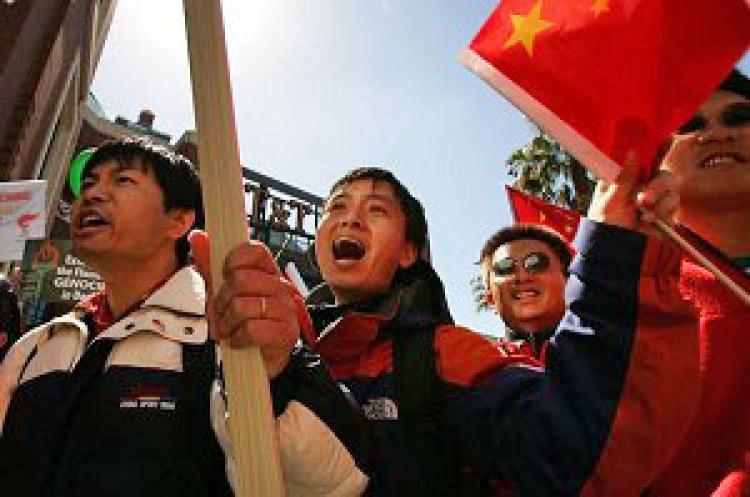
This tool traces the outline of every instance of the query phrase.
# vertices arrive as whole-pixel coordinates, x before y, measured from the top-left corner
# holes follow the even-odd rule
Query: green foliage
[[[582,164],[561,147],[556,141],[537,128],[537,135],[526,145],[514,152],[506,161],[510,174],[516,178],[513,186],[546,201],[578,212],[585,216],[591,200],[595,184],[595,180]],[[470,284],[477,312],[489,309],[484,300],[486,290],[480,274],[471,278]]]
[[[581,164],[548,135],[539,130],[537,135],[525,146],[515,151],[506,161],[510,174],[516,178],[514,186],[550,203],[564,207],[585,214],[591,199],[595,182],[593,178]]]
[[[476,275],[470,279],[471,291],[474,297],[475,307],[477,312],[485,311],[490,309],[485,300],[485,294],[487,290],[482,279],[481,275]]]

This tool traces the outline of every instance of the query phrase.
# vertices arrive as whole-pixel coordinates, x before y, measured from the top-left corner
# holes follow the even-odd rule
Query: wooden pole
[[[653,223],[659,230],[676,243],[686,252],[690,255],[705,268],[709,271],[723,284],[742,301],[750,307],[750,296],[747,292],[700,252],[687,240],[678,233],[668,224],[662,220],[658,219]]]
[[[207,228],[211,239],[211,269],[214,287],[218,289],[223,281],[222,264],[230,249],[248,240],[241,167],[235,122],[220,0],[184,0],[185,16],[198,143],[199,161]],[[235,492],[238,497],[271,497],[282,496],[284,492],[268,380],[259,349],[233,349],[223,342],[220,346],[227,390],[229,414],[228,426],[236,468]]]

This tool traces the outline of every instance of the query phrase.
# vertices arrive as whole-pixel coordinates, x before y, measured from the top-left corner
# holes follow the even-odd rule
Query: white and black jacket
[[[217,378],[218,350],[208,338],[203,280],[192,268],[181,269],[134,311],[92,339],[79,311],[72,312],[31,331],[15,344],[0,368],[0,492],[4,495],[100,496],[231,495],[231,482],[235,469],[227,439],[225,402]],[[346,400],[307,352],[297,352],[284,372],[271,383],[287,495],[360,495],[367,479],[357,466],[359,455],[349,452],[340,439],[351,449],[359,442],[350,427],[358,425],[355,412],[348,418]]]

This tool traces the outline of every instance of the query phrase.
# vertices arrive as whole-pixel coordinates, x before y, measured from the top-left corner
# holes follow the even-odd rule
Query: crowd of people
[[[356,168],[332,184],[315,237],[315,256],[324,282],[303,302],[262,243],[251,241],[234,248],[224,262],[222,286],[213,289],[209,260],[210,237],[204,232],[200,182],[190,161],[140,139],[123,139],[102,144],[86,163],[70,221],[75,253],[102,277],[106,288],[62,315],[16,339],[0,366],[0,486],[7,495],[64,496],[232,495],[237,471],[227,433],[227,413],[218,340],[235,347],[259,347],[268,375],[287,495],[456,496],[462,495],[707,497],[750,495],[750,401],[749,350],[742,335],[750,319],[750,309],[652,228],[654,218],[680,221],[746,269],[750,266],[750,235],[744,225],[750,217],[750,80],[735,71],[671,139],[657,174],[649,183],[639,185],[632,160],[613,183],[600,182],[575,240],[575,255],[555,231],[531,224],[503,228],[489,238],[479,255],[487,302],[508,328],[508,337],[495,342],[454,322],[437,272],[422,256],[427,239],[427,218],[421,204],[390,170],[374,167]]]

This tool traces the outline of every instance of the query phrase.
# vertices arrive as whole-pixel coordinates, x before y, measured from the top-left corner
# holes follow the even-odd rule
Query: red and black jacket
[[[722,490],[728,483],[721,484],[723,480],[731,481],[733,472],[750,471],[750,374],[748,368],[750,364],[750,307],[744,304],[708,271],[693,263],[685,261],[682,267],[681,290],[700,309],[700,371],[701,393],[699,409],[688,433],[672,461],[650,490],[649,497],[702,497],[711,495],[721,485]]]
[[[438,408],[442,443],[455,456],[445,495],[459,495],[463,492],[533,496],[568,495],[636,495],[665,463],[685,429],[697,399],[697,329],[692,315],[676,290],[679,253],[634,232],[586,221],[579,230],[577,259],[573,262],[566,292],[568,310],[548,348],[544,367],[526,354],[506,354],[482,336],[452,324],[439,279],[425,263],[401,275],[388,296],[355,306],[312,305],[309,309],[313,324],[304,337],[322,357],[335,379],[345,384],[370,420],[377,447],[372,467],[371,495],[419,495],[420,480],[427,478],[398,421],[401,413],[394,374],[394,336],[431,328],[434,332],[433,350],[443,398]],[[501,482],[490,490],[489,481]]]

